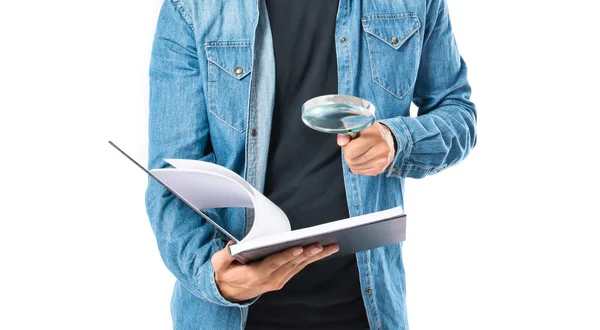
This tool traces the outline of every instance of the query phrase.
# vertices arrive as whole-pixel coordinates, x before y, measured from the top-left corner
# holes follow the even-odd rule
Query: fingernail
[[[337,144],[342,147],[344,147],[347,143],[348,145],[349,140],[349,136],[346,134],[338,134],[337,139]]]
[[[335,247],[333,247],[332,250],[331,254],[335,253],[339,251],[339,247],[337,246]]]
[[[292,254],[294,256],[299,256],[303,251],[303,249],[302,248],[298,248],[294,250],[293,249]]]
[[[311,250],[311,254],[314,255],[315,255],[322,251],[322,247],[313,247]]]

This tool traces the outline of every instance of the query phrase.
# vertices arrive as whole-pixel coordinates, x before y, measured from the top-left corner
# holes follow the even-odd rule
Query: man
[[[153,50],[150,77],[149,167],[165,167],[164,158],[187,158],[215,162],[237,172],[285,211],[295,229],[403,205],[404,177],[422,178],[461,161],[475,145],[476,114],[466,76],[466,67],[457,50],[444,0],[356,1],[346,0],[166,0],[160,14]],[[316,262],[338,251],[336,245],[297,247],[271,256],[262,261],[242,266],[225,252],[225,237],[151,179],[147,191],[147,209],[164,263],[177,278],[171,305],[175,329],[407,329],[404,271],[400,244]],[[312,131],[301,123],[300,105],[311,97],[326,94],[358,95],[376,105],[377,122],[355,139]],[[206,212],[239,239],[252,228],[253,212],[241,209],[219,209]],[[419,109],[418,118],[408,116],[411,100]]]

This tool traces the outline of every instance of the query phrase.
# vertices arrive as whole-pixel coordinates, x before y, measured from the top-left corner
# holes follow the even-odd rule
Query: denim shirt
[[[398,0],[392,1],[340,0],[336,21],[336,45],[339,93],[361,97],[376,105],[376,118],[391,130],[397,145],[395,159],[384,173],[373,177],[353,175],[343,161],[343,171],[349,214],[355,216],[403,205],[404,177],[421,178],[438,172],[461,161],[476,144],[476,112],[470,97],[471,90],[467,80],[466,66],[458,52],[444,0]],[[264,185],[275,91],[275,65],[271,33],[264,0],[166,0],[160,12],[152,53],[150,78],[149,168],[167,167],[163,159],[172,158],[196,159],[218,163],[238,173],[261,192]],[[222,297],[216,285],[210,257],[227,243],[224,236],[150,178],[146,194],[146,207],[163,261],[177,279],[170,304],[175,329],[244,329],[250,302],[234,303]],[[401,243],[356,253],[364,302],[371,329],[407,329],[405,282]],[[208,209],[207,214],[239,239],[252,228],[253,210],[238,209]],[[409,112],[411,101],[418,107],[418,117],[410,117]]]

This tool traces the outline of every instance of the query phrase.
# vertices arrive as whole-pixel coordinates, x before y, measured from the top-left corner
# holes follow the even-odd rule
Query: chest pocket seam
[[[361,21],[367,44],[371,69],[372,81],[379,86],[397,98],[403,99],[414,86],[416,80],[420,54],[420,21],[416,13],[401,13],[395,14],[374,15],[363,17]]]
[[[250,75],[252,71],[252,50],[251,43],[247,41],[213,41],[205,43],[205,49],[208,63],[208,81],[207,90],[208,108],[209,112],[224,124],[242,134],[247,128],[247,113],[250,96]],[[242,108],[244,112],[235,111]]]

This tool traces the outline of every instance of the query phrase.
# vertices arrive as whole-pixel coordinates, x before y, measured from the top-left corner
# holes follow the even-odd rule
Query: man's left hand
[[[374,176],[381,174],[386,170],[393,160],[395,155],[395,140],[393,135],[388,127],[376,121],[372,126],[365,130],[361,131],[358,138],[351,140],[349,136],[345,134],[338,134],[337,138],[337,142],[339,146],[343,147],[344,153],[344,158],[352,173],[359,175]]]

